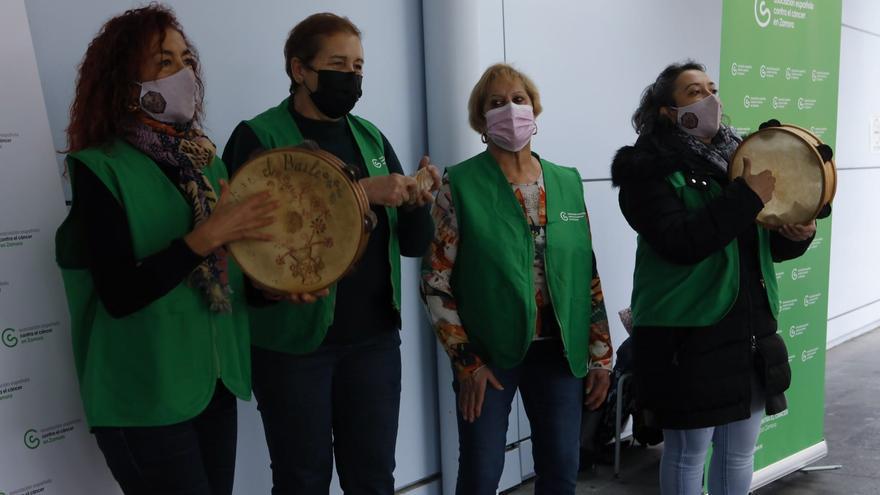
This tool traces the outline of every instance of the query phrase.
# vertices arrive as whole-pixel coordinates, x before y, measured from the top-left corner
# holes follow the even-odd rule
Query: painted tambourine
[[[281,207],[273,213],[276,221],[260,230],[274,237],[271,241],[247,240],[234,242],[229,245],[230,251],[243,270],[252,280],[272,289],[293,293],[315,292],[330,286],[353,268],[362,255],[376,222],[363,189],[356,179],[358,173],[329,152],[303,147],[289,147],[271,150],[254,156],[236,172],[230,182],[230,192],[235,200],[240,201],[260,191],[268,190]]]
[[[743,175],[743,157],[750,158],[753,175],[767,170],[771,171],[776,180],[772,199],[766,204],[757,217],[758,223],[772,229],[787,224],[805,224],[814,220],[833,199],[836,191],[836,169],[830,148],[810,131],[793,125],[783,124],[778,126],[766,127],[750,135],[740,144],[731,161],[729,172],[731,179]]]

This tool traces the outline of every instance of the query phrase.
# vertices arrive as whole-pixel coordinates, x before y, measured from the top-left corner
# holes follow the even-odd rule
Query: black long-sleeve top
[[[371,205],[378,222],[370,237],[362,257],[353,271],[337,281],[336,304],[333,322],[323,343],[333,345],[354,343],[382,333],[400,328],[400,316],[394,309],[388,254],[389,242],[389,223],[384,206]],[[295,111],[291,97],[289,110],[303,137],[316,143],[323,150],[331,153],[344,162],[357,166],[361,177],[367,177],[368,171],[345,119],[331,122],[308,119]],[[430,216],[430,207],[418,208],[398,207],[398,226],[397,233],[401,254],[410,257],[420,257],[427,251],[433,234],[433,223]],[[249,125],[243,122],[236,127],[225,148],[223,158],[228,168],[230,176],[254,154],[265,150]],[[389,172],[403,175],[403,169],[391,145],[383,134],[384,153]],[[248,282],[248,302],[253,305],[271,304]]]
[[[73,158],[69,158],[74,194],[74,208],[80,208],[84,219],[86,244],[88,249],[88,267],[92,275],[98,296],[111,316],[120,318],[138,311],[166,294],[180,283],[203,261],[202,257],[192,251],[182,238],[176,239],[162,250],[142,259],[136,259],[126,213],[121,205],[102,181],[85,165]],[[159,164],[160,168],[172,184],[177,184],[177,172],[171,167]]]

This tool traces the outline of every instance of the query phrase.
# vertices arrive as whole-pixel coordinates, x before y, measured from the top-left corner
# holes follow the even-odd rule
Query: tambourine
[[[273,236],[273,241],[245,240],[230,243],[229,250],[248,277],[265,287],[291,293],[315,292],[330,286],[353,268],[363,253],[376,222],[365,192],[357,180],[357,171],[328,152],[300,147],[277,148],[257,155],[244,164],[230,180],[230,191],[234,199],[240,201],[257,192],[268,190],[281,207],[273,213],[275,222],[260,230]]]
[[[729,169],[730,178],[735,178],[743,175],[743,158],[750,158],[753,175],[769,169],[776,180],[772,198],[759,213],[757,222],[769,228],[776,228],[786,224],[806,224],[817,218],[825,206],[830,204],[836,192],[836,169],[830,148],[810,131],[793,125],[783,124],[764,128],[748,136],[740,145],[733,156]]]

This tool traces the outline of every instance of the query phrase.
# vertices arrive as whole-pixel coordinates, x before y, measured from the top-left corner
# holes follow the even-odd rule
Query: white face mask
[[[195,74],[192,68],[187,67],[170,76],[161,79],[139,83],[141,87],[139,101],[140,109],[160,122],[181,124],[192,121],[195,115],[197,84]]]
[[[689,105],[676,108],[678,125],[684,132],[700,138],[709,139],[714,137],[718,132],[720,128],[722,112],[722,107],[720,99],[715,94],[710,94],[701,100]]]

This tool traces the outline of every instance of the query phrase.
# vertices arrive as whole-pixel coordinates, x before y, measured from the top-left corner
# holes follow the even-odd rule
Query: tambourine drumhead
[[[816,218],[823,206],[833,199],[835,184],[834,161],[824,162],[816,147],[822,142],[809,131],[793,126],[785,125],[760,130],[746,138],[734,154],[729,170],[731,178],[743,175],[743,157],[749,157],[753,175],[769,169],[776,180],[773,196],[756,218],[758,222],[769,227],[776,227],[786,224],[805,224]]]
[[[327,152],[302,148],[280,148],[263,153],[250,160],[239,169],[230,182],[230,192],[235,200],[241,201],[258,192],[268,190],[281,205],[273,214],[276,222],[261,230],[274,236],[272,241],[258,241],[248,240],[231,243],[229,249],[245,273],[256,282],[271,288],[294,293],[311,292],[328,287],[346,273],[358,259],[368,238],[368,231],[365,227],[365,218],[370,212],[363,189],[345,172],[345,164]]]

